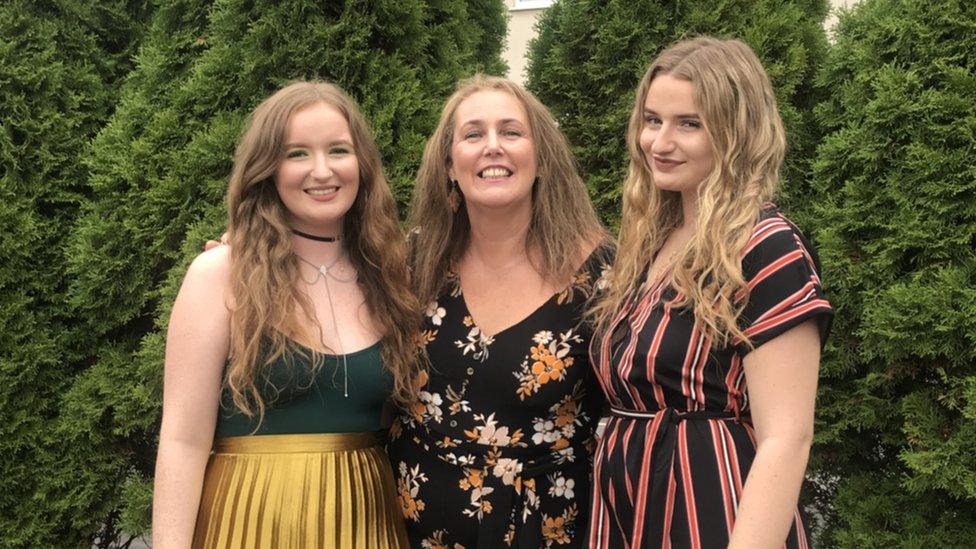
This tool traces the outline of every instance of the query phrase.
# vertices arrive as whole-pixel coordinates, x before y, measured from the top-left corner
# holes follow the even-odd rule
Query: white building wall
[[[509,9],[509,17],[507,42],[502,54],[509,67],[508,77],[517,82],[524,84],[525,80],[526,56],[529,40],[535,36],[535,22],[545,8],[552,4],[552,0],[504,0]],[[831,0],[832,12],[843,7],[849,7],[855,4],[858,0]],[[833,27],[836,22],[836,16],[832,13],[825,22],[825,26],[829,29]]]

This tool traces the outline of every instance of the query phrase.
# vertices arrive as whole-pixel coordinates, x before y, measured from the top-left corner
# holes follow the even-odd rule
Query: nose
[[[311,176],[316,179],[327,179],[332,176],[333,172],[330,167],[328,161],[327,156],[323,155],[316,155],[312,169],[310,173]]]
[[[652,139],[651,148],[651,153],[667,153],[673,151],[675,146],[672,133],[673,130],[669,124],[665,123],[660,127],[653,131],[651,138]]]
[[[500,140],[497,131],[492,130],[487,133],[484,154],[489,155],[497,154],[501,152]]]

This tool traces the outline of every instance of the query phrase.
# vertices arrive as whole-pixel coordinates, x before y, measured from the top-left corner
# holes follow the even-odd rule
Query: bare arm
[[[757,440],[757,453],[746,481],[729,548],[779,548],[783,546],[795,515],[798,498],[808,459],[813,433],[814,410],[820,355],[820,341],[815,321],[809,320],[759,347],[744,357],[744,366]]]
[[[228,355],[230,316],[225,299],[230,267],[230,248],[220,247],[200,255],[190,266],[172,310],[166,344],[162,425],[155,472],[153,509],[153,546],[157,549],[190,548],[202,489],[204,473],[213,441],[223,365]]]

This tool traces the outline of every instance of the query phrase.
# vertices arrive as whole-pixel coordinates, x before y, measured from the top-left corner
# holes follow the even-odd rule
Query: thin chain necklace
[[[339,282],[347,282],[356,281],[356,274],[347,279],[340,278],[332,270],[345,256],[345,254],[340,253],[338,257],[329,264],[316,265],[296,253],[296,257],[305,263],[316,269],[316,275],[314,279],[310,281],[307,280],[299,274],[305,284],[309,286],[314,285],[320,278],[324,281],[329,302],[329,306],[338,345],[338,350],[342,365],[344,377],[344,397],[348,398],[348,372],[347,359],[338,326],[329,280],[331,278]],[[319,335],[320,343],[323,348],[327,348],[323,341],[321,325],[316,314],[316,321],[319,325]]]

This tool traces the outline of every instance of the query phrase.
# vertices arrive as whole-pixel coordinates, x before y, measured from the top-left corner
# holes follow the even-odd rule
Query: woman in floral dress
[[[444,108],[437,128],[428,143],[418,177],[411,238],[414,284],[427,309],[423,336],[431,363],[418,400],[393,425],[389,450],[411,542],[415,547],[579,547],[585,542],[594,428],[604,402],[587,354],[590,332],[582,320],[585,305],[599,284],[612,254],[566,143],[548,110],[523,88],[505,79],[478,76],[461,83]]]

